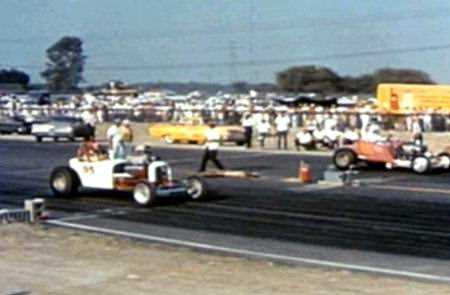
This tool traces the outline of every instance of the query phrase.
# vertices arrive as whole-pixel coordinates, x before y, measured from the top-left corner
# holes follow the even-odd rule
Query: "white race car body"
[[[156,183],[160,180],[157,179],[156,170],[164,169],[166,183],[172,183],[172,171],[165,161],[155,161],[145,165],[123,159],[92,161],[81,161],[77,158],[74,158],[69,161],[69,167],[76,172],[83,187],[90,188],[112,190],[126,190],[126,186],[118,184],[117,180],[120,179],[124,180],[126,179],[144,181],[151,183]],[[118,171],[117,167],[122,166],[126,169],[122,171]],[[135,172],[140,172],[138,177]]]
[[[86,161],[81,161],[77,158],[72,158],[69,162],[69,167],[73,169],[77,174],[81,183],[81,186],[89,188],[106,189],[114,189],[114,167],[119,164],[126,163],[126,160],[107,160],[90,162]]]
[[[206,191],[202,180],[198,177],[192,176],[182,181],[174,181],[172,175],[172,171],[168,164],[164,161],[156,160],[147,160],[139,158],[119,159],[112,160],[108,159],[92,161],[84,161],[77,158],[70,159],[68,168],[63,166],[55,168],[50,177],[50,186],[55,195],[64,196],[70,196],[76,193],[79,187],[94,189],[108,190],[127,191],[133,192],[134,200],[141,205],[153,205],[157,197],[169,197],[177,195],[187,195],[196,200],[206,197]]]

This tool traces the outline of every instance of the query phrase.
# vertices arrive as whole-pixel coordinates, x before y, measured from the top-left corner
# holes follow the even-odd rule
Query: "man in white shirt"
[[[346,128],[343,135],[343,144],[351,144],[359,140],[359,136],[360,137],[357,131],[353,126],[350,126]]]
[[[371,142],[375,143],[376,142],[381,142],[386,140],[386,138],[380,135],[381,130],[380,128],[377,124],[373,123],[368,126],[368,130],[365,134],[365,140]]]
[[[312,133],[312,131],[307,129],[308,128],[302,128],[296,135],[296,137],[294,141],[297,151],[299,151],[301,147],[306,149],[309,150],[314,148],[315,144],[314,139]]]
[[[251,113],[245,113],[242,119],[242,126],[244,129],[245,138],[246,146],[247,148],[251,148],[252,142],[253,128],[254,122],[253,117]]]
[[[82,113],[81,117],[87,128],[89,128],[89,131],[90,135],[95,136],[95,128],[97,121],[97,117],[94,108],[91,106]]]
[[[290,119],[286,112],[283,112],[277,116],[275,120],[275,121],[277,136],[278,149],[282,149],[282,144],[283,142],[283,147],[286,151],[288,148],[287,140],[288,130],[289,132]]]
[[[262,149],[265,145],[265,141],[266,137],[269,135],[271,128],[271,126],[269,122],[264,118],[263,118],[257,123],[258,138],[260,145],[260,146]]]
[[[108,140],[109,154],[110,159],[114,159],[118,158],[118,153],[119,143],[121,138],[120,129],[120,120],[116,119],[115,118],[114,123],[114,124],[109,127],[106,134],[107,140]]]
[[[206,139],[205,148],[199,172],[204,172],[206,169],[207,162],[210,160],[215,164],[218,169],[224,170],[224,166],[222,164],[217,158],[221,138],[220,134],[215,127],[214,122],[208,125],[210,127],[206,134]]]
[[[432,110],[428,110],[427,113],[424,114],[422,118],[423,125],[424,129],[425,132],[429,132],[432,131],[433,128],[432,123]]]

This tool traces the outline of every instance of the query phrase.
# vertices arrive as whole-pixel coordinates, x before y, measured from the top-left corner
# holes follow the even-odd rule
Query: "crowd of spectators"
[[[52,100],[45,104],[31,103],[24,98],[8,96],[0,98],[0,111],[3,115],[40,116],[49,116],[60,115],[81,117],[86,122],[92,125],[104,122],[111,122],[116,119],[143,122],[156,122],[160,121],[178,123],[202,124],[213,121],[219,125],[240,125],[244,128],[246,136],[254,140],[247,141],[247,147],[252,147],[252,142],[256,139],[263,148],[268,137],[276,135],[278,148],[287,148],[290,135],[294,135],[297,146],[307,146],[310,137],[323,145],[332,147],[337,141],[349,142],[379,133],[374,130],[393,130],[417,133],[450,130],[450,114],[433,110],[397,115],[389,115],[376,112],[373,100],[356,100],[355,104],[325,106],[310,104],[292,106],[279,104],[266,97],[253,97],[242,95],[223,95],[211,97],[199,96],[173,99],[164,96],[152,97],[144,95],[116,96],[86,94],[82,96],[75,95],[63,100]]]

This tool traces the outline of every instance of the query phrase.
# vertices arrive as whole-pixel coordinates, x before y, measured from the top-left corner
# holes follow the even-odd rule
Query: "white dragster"
[[[172,170],[166,162],[150,156],[136,160],[132,158],[128,159],[117,159],[111,160],[106,158],[93,161],[84,161],[78,158],[73,158],[69,160],[69,165],[55,168],[52,172],[50,178],[50,187],[54,194],[58,196],[70,196],[76,194],[80,187],[95,189],[106,190],[129,191],[133,193],[134,200],[140,205],[145,206],[149,206],[154,204],[157,198],[162,197],[168,197],[178,195],[186,195],[195,200],[206,198],[206,188],[202,179],[196,176],[189,177],[182,181],[177,181],[173,179]]]

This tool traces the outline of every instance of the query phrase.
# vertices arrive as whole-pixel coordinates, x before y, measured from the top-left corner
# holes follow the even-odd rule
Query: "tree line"
[[[375,93],[378,83],[403,83],[426,84],[435,84],[428,74],[422,71],[411,69],[382,68],[371,73],[358,76],[341,76],[330,68],[313,65],[301,65],[290,67],[277,73],[275,79],[277,83],[250,84],[244,81],[237,81],[231,85],[233,90],[237,92],[246,92],[253,88],[262,91],[309,92],[326,94],[345,93]],[[86,58],[83,52],[83,41],[77,37],[65,36],[50,46],[46,51],[46,58],[45,69],[41,73],[41,77],[45,80],[47,89],[51,91],[65,91],[78,90],[79,84],[84,81],[83,74]],[[0,83],[13,83],[27,86],[30,81],[29,74],[15,69],[0,70]]]
[[[353,94],[356,93],[375,93],[377,85],[381,83],[395,83],[418,84],[436,84],[428,74],[422,71],[411,69],[405,69],[385,68],[379,69],[370,74],[366,74],[354,77],[348,76],[341,77],[335,72],[329,68],[325,67],[320,67],[313,65],[307,65],[305,66],[297,66],[291,67],[276,74],[277,85],[282,91],[291,92],[315,92],[324,94],[343,93]]]

